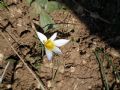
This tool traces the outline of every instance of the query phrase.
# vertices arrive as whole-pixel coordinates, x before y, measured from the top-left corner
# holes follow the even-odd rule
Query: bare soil
[[[43,82],[45,86],[52,90],[99,90],[103,89],[103,84],[101,78],[99,66],[96,60],[96,58],[93,52],[94,52],[97,47],[100,47],[104,49],[111,57],[119,69],[119,67],[120,55],[118,51],[112,47],[111,47],[98,36],[96,35],[91,35],[90,31],[86,24],[76,17],[74,13],[70,10],[62,10],[49,14],[52,16],[56,23],[60,23],[60,28],[56,31],[52,30],[48,33],[46,35],[50,36],[55,32],[59,33],[57,38],[61,38],[70,39],[71,41],[66,45],[62,47],[61,48],[61,49],[63,53],[62,55],[56,55],[54,56],[52,61],[48,61],[46,56],[39,46],[40,42],[36,36],[36,35],[32,27],[31,28],[31,23],[33,18],[31,14],[31,9],[26,3],[24,0],[9,0],[11,1],[6,3],[8,3],[9,7],[8,6],[9,11],[6,9],[0,9],[0,28],[4,34],[11,44],[20,55],[22,57],[26,60],[26,62],[30,67],[40,78]],[[9,59],[13,59],[15,60],[11,62],[3,80],[3,82],[0,86],[0,90],[39,90],[37,82],[18,57],[17,56],[12,50],[6,41],[1,35],[0,38],[0,74],[1,76]],[[111,86],[115,80],[113,74],[109,72],[110,73],[107,73],[108,77],[108,81],[109,81]],[[105,61],[105,65],[107,69],[107,64]],[[116,90],[120,89],[119,87],[116,87]],[[34,19],[37,21],[38,16]],[[112,69],[108,68],[109,71]]]

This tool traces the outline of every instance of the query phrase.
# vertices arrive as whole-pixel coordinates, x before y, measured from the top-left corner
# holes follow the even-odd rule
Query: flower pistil
[[[49,39],[46,41],[44,41],[44,44],[47,49],[50,50],[54,49],[55,45],[53,41]]]

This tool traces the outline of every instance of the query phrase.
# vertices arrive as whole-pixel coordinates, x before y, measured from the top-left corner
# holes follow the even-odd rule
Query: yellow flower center
[[[48,40],[44,42],[45,47],[49,50],[52,50],[55,46],[53,41],[49,39]]]

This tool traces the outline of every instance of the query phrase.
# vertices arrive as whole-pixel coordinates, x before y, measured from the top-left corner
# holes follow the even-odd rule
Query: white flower
[[[36,32],[41,42],[44,44],[45,50],[48,60],[51,60],[53,55],[53,52],[58,54],[62,54],[61,50],[58,48],[64,45],[69,42],[69,40],[63,39],[61,39],[55,40],[57,36],[57,33],[54,33],[48,40],[47,37],[45,35],[39,32]]]

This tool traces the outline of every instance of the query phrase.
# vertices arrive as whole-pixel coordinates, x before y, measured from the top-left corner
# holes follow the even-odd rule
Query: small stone
[[[84,64],[88,63],[84,60],[81,62]]]
[[[88,86],[88,89],[91,90],[92,88],[92,86]]]
[[[70,67],[70,72],[75,72],[75,67]]]
[[[92,47],[90,48],[93,52],[96,48],[96,45],[92,45]]]
[[[64,71],[64,66],[60,66],[58,70],[60,73],[64,73],[65,69]]]
[[[78,53],[79,49],[78,47],[76,51],[77,51]]]
[[[2,62],[4,57],[4,56],[1,52],[0,54],[0,62]]]
[[[96,45],[97,45],[97,42],[94,41],[93,44]]]
[[[23,63],[21,62],[19,62],[16,67],[16,69],[21,68],[23,67]],[[17,72],[16,71],[16,73],[17,73]]]
[[[12,87],[11,83],[10,85],[9,83],[6,87],[8,88],[6,89],[11,89]]]
[[[52,64],[51,62],[49,65],[50,68],[53,68],[54,66],[53,62]]]
[[[90,54],[86,53],[85,56],[87,58],[91,57],[90,56]]]
[[[114,49],[110,49],[109,53],[113,56],[116,57],[120,57],[120,53],[116,50]]]
[[[86,82],[82,81],[81,80],[81,84],[84,84]]]
[[[119,85],[120,82],[117,78],[116,81]]]
[[[23,25],[22,20],[23,19],[18,19],[18,21],[17,26],[21,27]]]
[[[47,83],[47,87],[50,87],[48,88],[52,87],[52,85],[51,81],[48,81]]]

